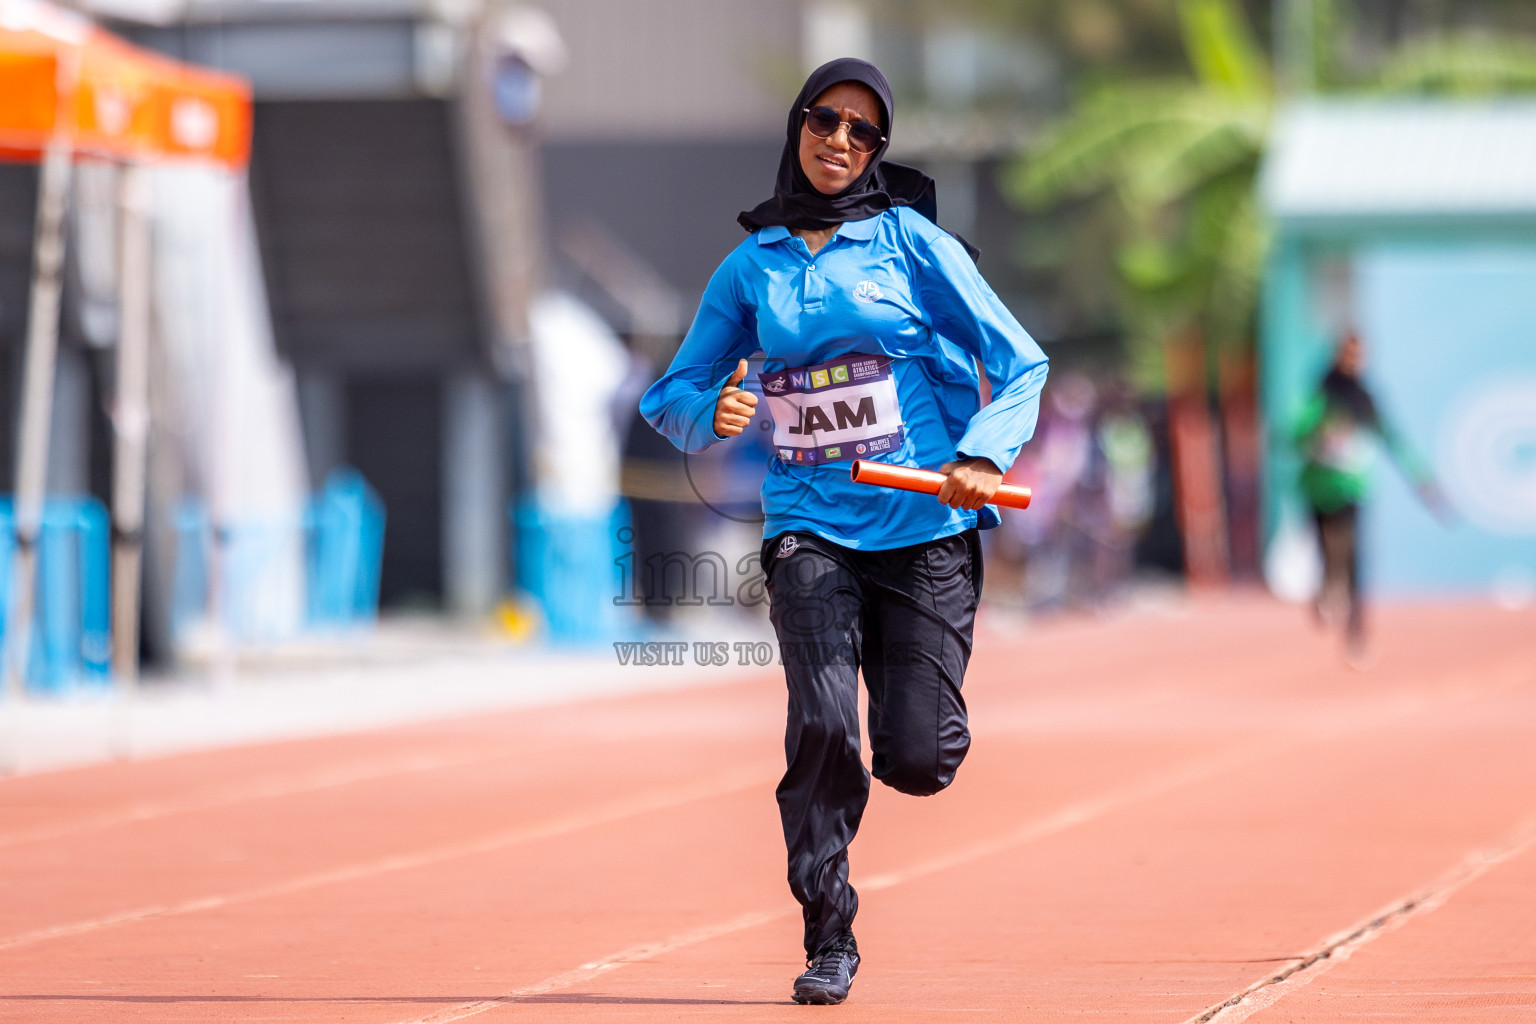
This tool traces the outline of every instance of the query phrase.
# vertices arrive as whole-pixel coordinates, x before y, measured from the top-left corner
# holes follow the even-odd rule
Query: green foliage
[[[1268,67],[1239,12],[1228,0],[1184,0],[1178,7],[1186,53],[1200,83],[1212,90],[1245,97],[1263,97],[1271,91]]]
[[[1430,38],[1412,41],[1393,54],[1379,67],[1374,85],[1377,90],[1388,93],[1472,97],[1536,91],[1536,45],[1522,38],[1500,39],[1477,35]]]
[[[1087,90],[1067,115],[1053,123],[1003,177],[1004,190],[1017,205],[1040,212],[1071,202],[1113,228],[1099,234],[1098,267],[1114,279],[1119,322],[1125,330],[1127,363],[1144,389],[1161,389],[1162,344],[1172,336],[1196,336],[1206,341],[1210,363],[1250,345],[1268,236],[1254,188],[1276,96],[1271,72],[1235,0],[1180,0],[1176,7],[1190,75],[1110,81]],[[1411,40],[1353,82],[1354,92],[1399,95],[1479,96],[1536,91],[1536,46],[1524,39],[1463,34]],[[1315,0],[1307,14],[1311,82],[1343,84],[1333,57],[1344,20],[1335,0]]]
[[[1180,4],[1181,24],[1195,78],[1121,83],[1099,88],[1084,98],[1072,114],[1056,123],[1007,176],[1004,187],[1025,207],[1040,208],[1068,199],[1096,196],[1112,208],[1119,227],[1113,255],[1131,364],[1142,387],[1157,390],[1161,384],[1160,344],[1170,334],[1194,331],[1220,349],[1246,344],[1256,301],[1265,240],[1252,186],[1269,121],[1273,93],[1267,68],[1237,8],[1228,0],[1185,0]]]

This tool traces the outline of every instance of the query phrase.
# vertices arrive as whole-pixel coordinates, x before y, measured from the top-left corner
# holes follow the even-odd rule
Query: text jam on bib
[[[774,426],[774,443],[779,459],[790,464],[815,464],[860,458],[892,451],[900,446],[903,435],[903,421],[889,359],[883,356],[852,354],[826,363],[759,374]]]

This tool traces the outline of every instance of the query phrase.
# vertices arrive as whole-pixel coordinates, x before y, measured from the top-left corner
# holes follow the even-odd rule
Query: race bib
[[[1325,422],[1319,433],[1314,451],[1314,460],[1319,464],[1352,475],[1365,474],[1374,462],[1375,450],[1373,440],[1369,433],[1348,418],[1338,417]]]
[[[774,425],[774,443],[779,458],[786,463],[811,464],[854,459],[895,450],[903,439],[903,421],[888,357],[852,354],[827,363],[758,374]]]

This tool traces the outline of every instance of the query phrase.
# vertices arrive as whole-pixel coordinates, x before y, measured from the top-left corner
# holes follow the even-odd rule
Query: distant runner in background
[[[1359,508],[1365,496],[1378,445],[1384,447],[1433,513],[1444,521],[1449,518],[1446,507],[1426,465],[1417,459],[1386,421],[1360,379],[1365,365],[1365,349],[1357,334],[1351,332],[1339,343],[1333,363],[1297,424],[1296,437],[1304,459],[1300,480],[1302,493],[1313,513],[1322,552],[1323,582],[1313,606],[1319,624],[1328,625],[1343,611],[1347,655],[1354,666],[1361,667],[1365,654],[1364,608],[1360,590],[1360,560],[1358,540]]]

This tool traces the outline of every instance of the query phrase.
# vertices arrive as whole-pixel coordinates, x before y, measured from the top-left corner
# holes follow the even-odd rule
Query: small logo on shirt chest
[[[873,303],[878,301],[883,297],[880,289],[874,281],[865,280],[858,283],[852,290],[852,295],[856,300],[868,303]]]

